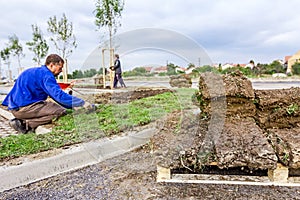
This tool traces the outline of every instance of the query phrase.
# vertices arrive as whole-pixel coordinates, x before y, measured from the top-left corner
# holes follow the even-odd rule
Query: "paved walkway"
[[[10,127],[8,123],[10,121],[6,119],[0,115],[0,138],[9,136],[10,135],[17,135],[17,131],[16,131],[12,128]]]

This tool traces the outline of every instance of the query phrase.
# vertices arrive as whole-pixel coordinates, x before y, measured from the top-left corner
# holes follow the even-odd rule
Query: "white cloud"
[[[245,63],[255,58],[257,62],[268,62],[294,53],[299,50],[299,41],[300,29],[298,25],[300,21],[300,13],[296,11],[300,6],[300,0],[292,0],[288,1],[282,0],[219,0],[215,1],[203,0],[150,0],[125,0],[125,7],[121,21],[122,25],[117,33],[121,34],[145,27],[172,30],[188,37],[204,47],[214,62],[232,62]],[[31,24],[37,24],[42,28],[45,35],[47,34],[47,21],[50,17],[56,15],[59,19],[64,12],[73,25],[78,44],[77,48],[69,59],[70,68],[74,70],[81,67],[93,50],[104,40],[94,23],[95,19],[93,12],[95,8],[95,1],[77,0],[70,1],[64,0],[41,1],[37,0],[11,0],[0,2],[1,11],[0,26],[0,51],[4,47],[9,35],[16,34],[19,38],[25,50],[26,57],[22,61],[23,65],[28,67],[33,65],[31,52],[27,50],[25,43],[32,38]],[[139,55],[132,53],[123,57],[123,63],[127,58],[133,63],[127,65],[134,66],[147,62],[141,56],[141,51]],[[171,41],[163,35],[155,35],[163,45],[176,46],[177,41]],[[145,40],[145,35],[137,35],[136,40]],[[165,64],[165,58],[169,56],[166,52],[161,64]],[[149,57],[150,53],[145,51],[145,58]],[[16,63],[13,59],[13,67],[16,67]],[[52,47],[51,52],[56,51]],[[133,59],[134,55],[138,58]]]

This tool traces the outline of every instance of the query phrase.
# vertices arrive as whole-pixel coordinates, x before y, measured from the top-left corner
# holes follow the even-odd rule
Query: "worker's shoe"
[[[24,134],[28,132],[27,128],[26,130],[26,125],[24,124],[22,120],[15,118],[9,121],[9,125],[19,133],[23,133]]]

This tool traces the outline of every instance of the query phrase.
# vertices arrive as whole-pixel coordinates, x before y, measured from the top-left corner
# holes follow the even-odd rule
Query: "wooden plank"
[[[236,181],[255,182],[270,182],[269,178],[266,176],[254,176],[236,175],[225,175],[207,174],[172,174],[172,179],[183,180],[207,180],[214,181],[212,180],[221,181]]]
[[[171,171],[167,168],[161,168],[158,170],[161,174],[159,175],[163,175],[167,174],[168,175],[164,177],[157,180],[157,182],[172,183],[186,183],[191,184],[189,183],[202,184],[218,184],[239,185],[243,185],[266,186],[277,186],[296,187],[300,187],[300,181],[298,177],[294,177],[288,178],[288,182],[270,181],[270,179],[266,176],[244,176],[232,175],[228,175],[194,174],[170,174],[171,178],[169,180],[169,171]]]
[[[279,163],[277,164],[277,169],[269,169],[268,172],[268,176],[270,180],[270,181],[277,182],[284,182],[284,183],[288,182],[288,178],[289,170],[288,168]]]
[[[278,162],[276,169],[272,169],[268,170],[268,176],[262,176],[228,175],[204,174],[172,174],[170,168],[162,167],[157,165],[157,182],[174,183],[186,183],[207,184],[221,184],[242,185],[246,185],[269,186],[283,186],[300,187],[300,177],[288,177],[289,173],[289,168],[284,166]],[[212,162],[208,165],[213,166],[217,165],[217,162]]]
[[[208,164],[211,166],[217,166],[217,162],[212,162]]]
[[[214,180],[182,180],[174,179],[170,179],[168,180],[161,181],[159,182],[172,183],[187,183],[192,184],[190,183],[201,184],[220,184],[239,185],[246,185],[265,186],[278,186],[295,187],[300,187],[300,183],[294,183],[276,182],[271,182],[273,181],[265,182],[259,182],[241,181],[232,181]]]
[[[157,166],[157,182],[163,182],[167,180],[170,180],[171,178],[171,172],[170,168],[160,167],[162,166]]]

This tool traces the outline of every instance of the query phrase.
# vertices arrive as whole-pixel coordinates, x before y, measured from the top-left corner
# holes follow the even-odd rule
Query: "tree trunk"
[[[113,53],[114,53],[112,46],[112,26],[109,26],[109,49],[110,59],[109,63],[111,67],[112,66],[114,65],[113,59],[114,57]],[[110,86],[111,90],[113,88],[114,78],[114,71],[111,70],[110,73]]]
[[[63,74],[63,81],[64,83],[68,82],[68,76],[67,78],[68,70],[68,66],[67,59],[65,59],[64,67]]]

